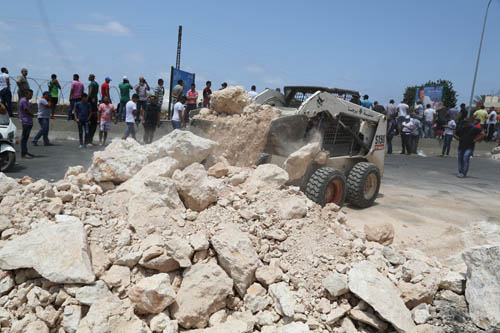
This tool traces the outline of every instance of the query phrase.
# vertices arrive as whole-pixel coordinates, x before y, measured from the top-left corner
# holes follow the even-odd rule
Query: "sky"
[[[384,104],[390,99],[401,100],[406,86],[423,84],[430,80],[446,79],[452,82],[458,94],[458,101],[468,103],[487,0],[401,0],[243,1],[226,0],[208,1],[167,1],[163,0],[137,1],[107,1],[28,0],[4,2],[0,19],[0,65],[7,68],[16,77],[22,67],[28,67],[30,77],[47,79],[55,72],[61,81],[71,81],[73,73],[78,73],[85,83],[89,73],[95,73],[100,84],[107,75],[113,79],[112,84],[117,85],[126,74],[134,85],[141,74],[155,87],[158,77],[169,82],[171,65],[175,67],[178,25],[183,25],[181,69],[196,73],[197,88],[201,90],[207,80],[211,80],[216,89],[225,81],[232,85],[257,86],[257,91],[289,85],[317,85],[357,90]],[[493,0],[488,17],[475,94],[490,94],[500,90],[498,58],[500,51],[500,0]]]

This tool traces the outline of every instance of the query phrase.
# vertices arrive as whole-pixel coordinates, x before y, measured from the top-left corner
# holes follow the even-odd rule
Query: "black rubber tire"
[[[322,206],[324,206],[328,203],[333,202],[339,206],[343,206],[346,196],[346,179],[343,173],[337,169],[328,167],[323,167],[318,169],[312,174],[307,183],[305,191],[306,196],[313,201]],[[330,185],[336,188],[332,199],[327,198],[329,187]]]
[[[8,161],[4,164],[0,165],[0,172],[5,172],[7,171],[14,166],[16,159],[16,155],[15,153],[10,151],[5,151],[7,152],[2,153],[1,159]]]
[[[347,198],[348,202],[355,206],[362,208],[366,208],[372,205],[376,198],[379,192],[381,179],[380,173],[375,164],[368,162],[360,162],[355,164],[349,173],[347,179]],[[366,198],[364,193],[365,187],[365,183],[370,174],[374,174],[376,177],[376,185],[374,193],[370,197]]]

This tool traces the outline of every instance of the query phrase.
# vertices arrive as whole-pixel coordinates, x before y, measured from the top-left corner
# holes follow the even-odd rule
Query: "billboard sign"
[[[416,97],[415,101],[418,102],[418,101],[422,102],[422,106],[423,105],[425,109],[429,103],[432,108],[437,108],[442,103],[443,91],[443,86],[431,86],[427,87],[421,87],[417,89],[416,93]]]
[[[178,80],[182,80],[184,84],[183,95],[185,95],[190,88],[191,84],[194,83],[195,79],[195,74],[180,70],[181,69],[172,68],[172,88],[177,84]]]

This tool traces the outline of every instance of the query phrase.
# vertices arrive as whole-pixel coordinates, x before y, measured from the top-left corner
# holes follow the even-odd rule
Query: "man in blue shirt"
[[[369,99],[369,96],[364,94],[363,99],[361,102],[362,106],[366,108],[371,109],[372,107],[372,103]]]
[[[89,126],[88,122],[91,105],[88,101],[88,95],[83,92],[81,100],[75,104],[74,112],[74,116],[76,121],[78,125],[79,135],[79,140],[80,144],[79,148],[87,148],[87,144],[89,139]],[[85,142],[83,139],[83,134],[85,131]]]

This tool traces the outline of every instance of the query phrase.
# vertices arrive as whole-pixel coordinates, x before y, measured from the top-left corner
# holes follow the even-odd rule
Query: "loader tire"
[[[346,180],[344,175],[339,170],[328,167],[323,167],[316,170],[310,177],[306,186],[305,193],[308,198],[320,205],[324,206],[328,203],[334,203],[339,206],[342,206],[346,197]]]
[[[371,206],[377,197],[380,187],[380,179],[381,181],[380,173],[375,164],[367,162],[356,163],[349,173],[347,179],[347,200],[353,205],[361,208],[365,208]]]

